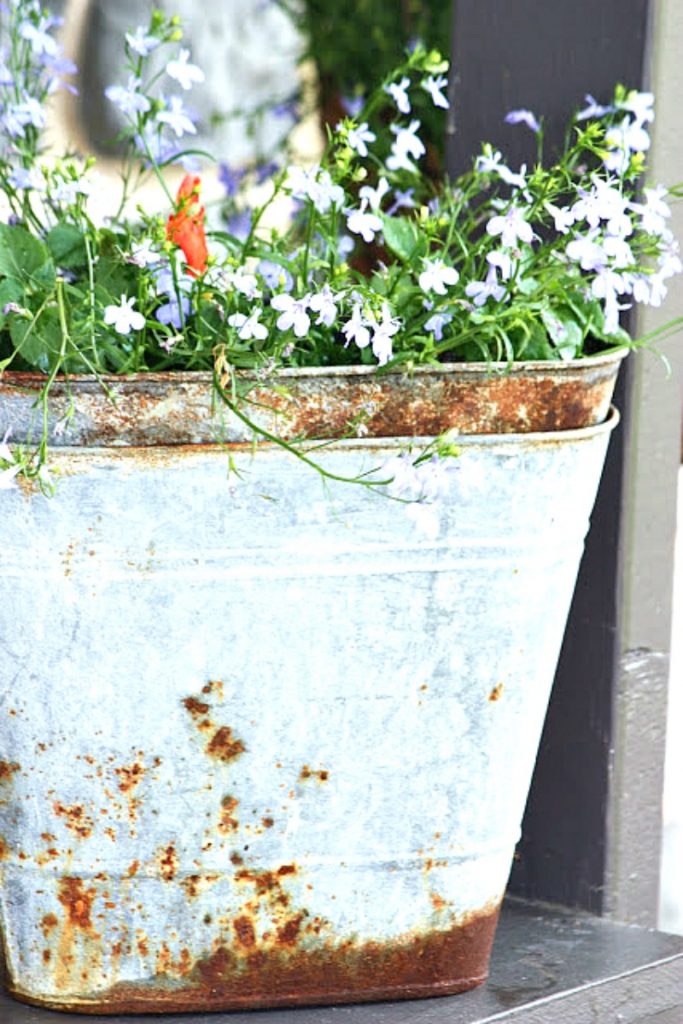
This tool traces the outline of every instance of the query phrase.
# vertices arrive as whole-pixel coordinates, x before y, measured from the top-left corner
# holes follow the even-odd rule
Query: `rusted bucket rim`
[[[579,374],[598,368],[608,368],[624,359],[631,350],[627,348],[620,348],[609,352],[572,360],[535,360],[512,362],[459,362],[412,366],[386,370],[373,366],[348,366],[279,368],[261,382],[266,386],[270,381],[292,379],[301,380],[327,378],[373,378],[423,376],[435,376],[453,374],[480,379],[531,374],[539,376],[550,374],[566,375]],[[72,384],[102,382],[110,386],[142,382],[211,384],[214,375],[209,371],[153,371],[123,375],[109,374],[93,375],[79,374],[57,375],[57,382],[67,380]],[[45,382],[46,375],[29,371],[7,371],[0,373],[0,384]],[[236,370],[238,376],[251,379],[260,377],[258,369]]]
[[[587,427],[543,432],[457,435],[453,439],[455,446],[468,447],[507,447],[511,448],[549,446],[556,447],[570,443],[587,442],[600,435],[611,432],[620,422],[620,412],[612,405],[607,418],[599,424]],[[136,460],[144,452],[144,458],[149,464],[156,459],[165,463],[177,456],[195,455],[199,457],[212,453],[225,454],[227,450],[241,449],[255,453],[253,442],[245,443],[223,443],[183,444],[154,447],[131,445],[113,448],[103,446],[63,448],[55,449],[55,456],[59,461],[70,460],[91,460],[98,457],[120,461],[130,458]],[[335,440],[326,446],[327,451],[396,452],[397,448],[419,448],[433,444],[435,438],[428,436],[400,436]],[[263,451],[272,450],[278,446],[270,442],[259,442],[257,448]]]

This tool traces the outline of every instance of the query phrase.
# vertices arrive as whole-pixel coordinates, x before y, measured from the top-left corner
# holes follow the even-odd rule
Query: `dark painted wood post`
[[[531,897],[602,912],[616,901],[607,899],[611,773],[615,723],[614,710],[619,675],[621,614],[620,593],[625,452],[630,429],[631,369],[623,370],[616,400],[624,416],[621,429],[613,439],[579,579],[512,878],[512,890]],[[454,174],[469,166],[483,139],[502,149],[511,167],[534,160],[535,139],[525,127],[503,124],[507,110],[525,107],[546,118],[549,149],[560,144],[568,117],[589,92],[603,102],[609,98],[617,81],[639,89],[645,86],[650,15],[649,0],[573,0],[572,4],[538,0],[455,0],[452,55],[451,114],[447,144],[448,168]],[[643,873],[658,871],[658,865],[648,865]]]

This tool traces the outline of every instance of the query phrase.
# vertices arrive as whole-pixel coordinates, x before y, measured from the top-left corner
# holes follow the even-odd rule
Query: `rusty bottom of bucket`
[[[178,982],[163,974],[140,982],[121,982],[100,993],[45,997],[24,992],[10,984],[7,991],[19,1001],[44,1008],[92,1015],[194,1012],[294,1006],[342,1004],[403,999],[415,999],[457,994],[485,982],[499,911],[499,907],[472,914],[452,928],[385,943],[373,940],[356,947],[351,939],[337,946],[313,950],[255,950],[246,956],[222,945],[209,955],[187,965],[187,976]]]

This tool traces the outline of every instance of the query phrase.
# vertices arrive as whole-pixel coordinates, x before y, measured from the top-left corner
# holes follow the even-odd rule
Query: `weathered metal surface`
[[[602,422],[607,415],[619,366],[626,352],[622,351],[567,363],[529,362],[522,364],[449,364],[438,367],[417,367],[410,373],[377,374],[374,367],[282,370],[263,383],[240,374],[239,381],[246,394],[243,410],[257,425],[284,438],[434,436],[452,428],[468,434],[548,431],[574,429]],[[101,383],[92,378],[76,378],[54,384],[50,406],[50,444],[61,446],[96,445],[136,445],[251,441],[252,431],[213,395],[210,374],[176,373],[103,378],[115,400],[104,403]],[[6,373],[0,379],[0,431],[11,430],[12,441],[37,440],[43,425],[41,418],[32,408],[45,377],[36,374]]]
[[[613,416],[606,425],[560,434],[466,438],[449,499],[437,508],[429,536],[422,536],[403,505],[354,485],[327,486],[277,448],[232,451],[240,477],[227,477],[227,455],[221,446],[134,449],[63,449],[54,457],[62,479],[51,500],[26,487],[2,493],[4,548],[0,583],[0,907],[10,991],[31,1003],[86,1012],[145,1012],[353,1001],[443,994],[474,986],[485,978],[496,913],[508,874],[574,579]],[[400,448],[397,439],[342,441],[318,452],[328,470],[345,475],[378,468]]]

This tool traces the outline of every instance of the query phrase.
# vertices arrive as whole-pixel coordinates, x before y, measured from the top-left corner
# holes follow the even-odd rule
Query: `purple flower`
[[[576,121],[602,117],[606,114],[612,112],[615,108],[611,106],[604,106],[599,104],[592,95],[586,94],[584,98],[587,106],[577,113],[575,117]]]
[[[274,261],[262,259],[258,264],[257,270],[268,288],[272,291],[277,289],[287,292],[291,291],[294,283],[291,273],[284,267]]]
[[[504,119],[506,123],[513,125],[522,123],[527,125],[533,132],[538,133],[541,129],[541,125],[533,112],[527,109],[518,109],[508,112]]]
[[[403,208],[410,209],[415,208],[416,204],[413,198],[414,192],[414,188],[410,188],[404,191],[397,189],[394,190],[395,200],[387,212],[387,216],[392,216],[399,210]]]
[[[352,118],[357,118],[364,106],[365,102],[364,96],[341,96],[341,103],[347,115]]]
[[[272,160],[255,166],[255,180],[257,185],[262,184],[279,171],[279,165],[277,161]]]
[[[442,341],[444,328],[453,320],[452,314],[444,313],[435,313],[424,323],[424,329],[428,332],[434,334],[434,339],[438,342]]]
[[[245,242],[250,233],[252,221],[252,213],[248,208],[235,214],[227,220],[227,227],[228,233],[235,237],[238,241]]]
[[[156,320],[165,325],[171,325],[177,330],[181,329],[186,318],[191,313],[191,304],[189,298],[182,294],[179,301],[175,296],[170,298],[169,301],[158,308],[155,313]]]
[[[272,107],[271,111],[274,116],[279,119],[295,119],[297,115],[298,97],[294,96],[288,99],[278,102]]]
[[[39,130],[45,126],[45,113],[41,104],[32,97],[27,97],[24,101],[7,107],[2,117],[2,123],[11,137],[24,137],[26,126],[31,125]]]
[[[218,171],[218,179],[225,189],[226,196],[231,199],[238,193],[247,171],[244,167],[238,168],[232,167],[226,163],[220,163]]]

